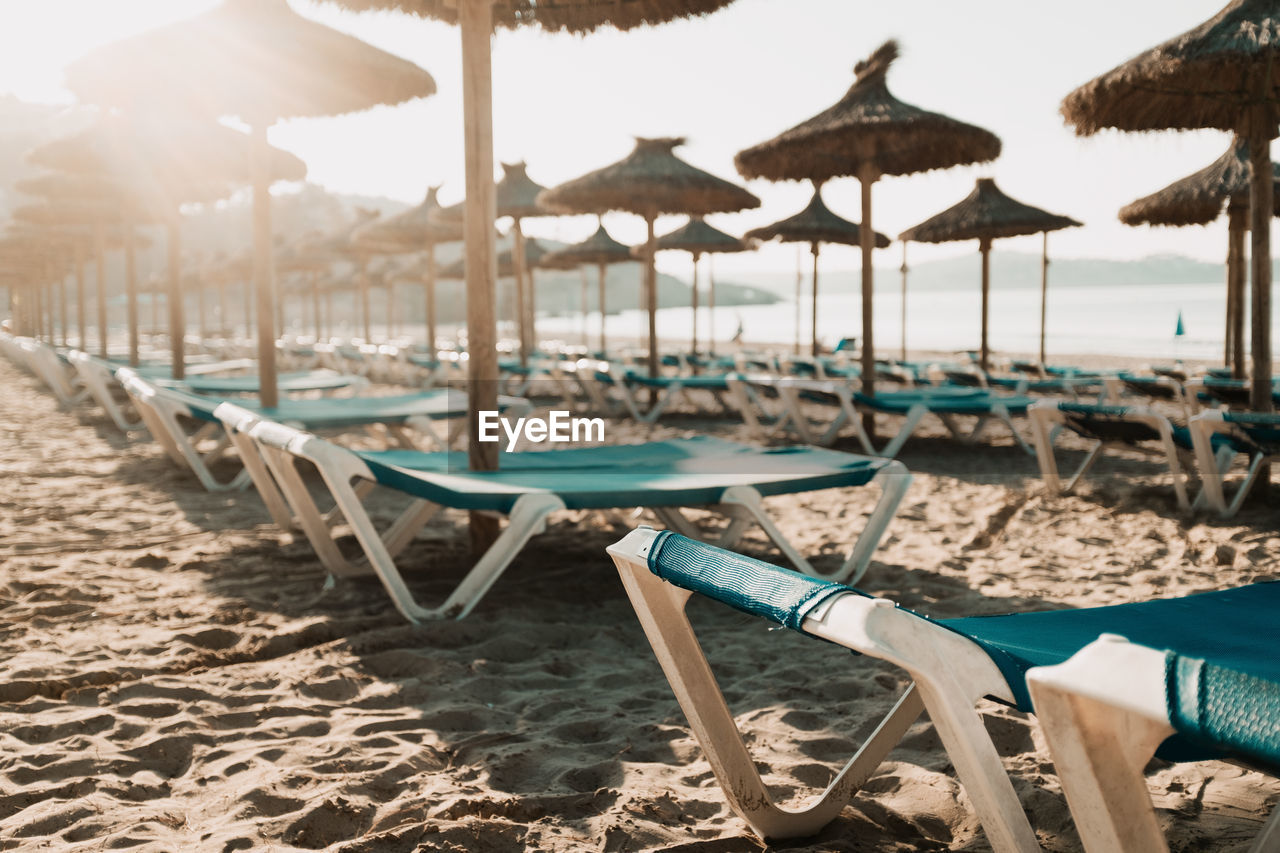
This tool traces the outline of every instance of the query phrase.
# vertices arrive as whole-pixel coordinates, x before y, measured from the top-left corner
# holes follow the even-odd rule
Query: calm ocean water
[[[1050,354],[1114,354],[1127,356],[1221,358],[1225,319],[1225,284],[1219,282],[1204,284],[1078,286],[1049,289],[1047,347]],[[934,350],[960,350],[977,348],[980,334],[980,294],[974,289],[923,290],[907,294],[907,341],[910,348]],[[1040,300],[1037,288],[1008,288],[991,293],[990,341],[994,350],[1029,353],[1038,350]],[[796,335],[796,303],[786,302],[772,305],[718,308],[713,322],[717,341],[729,341],[741,322],[744,339],[750,342],[791,343]],[[829,348],[843,336],[860,336],[860,299],[850,294],[827,294],[820,297],[818,328],[820,340]],[[901,343],[901,296],[895,292],[880,291],[875,298],[876,345],[882,353],[896,353]],[[689,310],[672,308],[658,312],[659,336],[670,339],[688,338],[693,330]],[[636,337],[646,330],[644,314],[636,309],[608,317],[606,333],[615,337]],[[558,334],[573,342],[581,334],[581,320],[542,316],[538,322],[540,335]],[[810,340],[811,304],[807,299],[800,304],[802,341]],[[701,308],[699,342],[707,341],[709,318]],[[1173,336],[1180,311],[1186,335],[1179,339]],[[592,316],[588,327],[594,339],[600,320]],[[1280,305],[1276,305],[1273,329],[1280,320]]]

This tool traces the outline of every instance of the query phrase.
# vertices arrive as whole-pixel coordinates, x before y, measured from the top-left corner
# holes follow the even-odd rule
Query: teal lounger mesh
[[[625,379],[628,383],[655,388],[666,388],[677,384],[686,389],[697,390],[728,391],[727,379],[732,374],[700,374],[691,376],[673,377],[662,376],[651,377],[630,371],[626,374]]]
[[[625,446],[583,447],[501,455],[500,471],[469,472],[465,455],[394,450],[357,452],[378,483],[429,501],[459,509],[509,512],[521,494],[551,493],[563,501],[567,509],[599,509],[636,506],[688,506],[718,503],[727,487],[749,485],[763,496],[867,484],[889,461],[806,447],[761,449],[708,437]]]
[[[1276,455],[1280,454],[1280,415],[1267,413],[1244,413],[1222,412],[1222,420],[1237,427],[1237,433],[1233,435],[1216,434],[1213,438],[1231,442],[1240,452]]]
[[[1060,402],[1057,407],[1064,415],[1068,426],[1077,434],[1100,441],[1132,444],[1160,440],[1160,433],[1148,424],[1125,419],[1133,410],[1130,406],[1094,405]],[[1193,447],[1190,431],[1186,426],[1171,425],[1171,437],[1177,445],[1187,450]]]
[[[157,378],[156,382],[167,387],[171,385],[201,394],[246,394],[257,393],[260,389],[260,378],[256,374],[235,376],[196,376],[172,382]],[[335,390],[349,387],[359,381],[357,377],[336,373],[332,371],[303,371],[290,373],[281,373],[277,378],[277,386],[280,393]]]
[[[1280,583],[1260,583],[1234,589],[1113,606],[937,620],[931,620],[972,640],[987,652],[1007,680],[1020,710],[1033,711],[1024,676],[1031,667],[1061,663],[1104,633],[1120,634],[1135,643],[1159,649],[1177,649],[1171,660],[1169,691],[1176,726],[1183,737],[1168,740],[1158,754],[1171,760],[1197,760],[1231,753],[1280,769],[1280,660],[1271,643],[1280,601]],[[816,581],[803,575],[670,533],[660,533],[648,555],[649,570],[672,583],[791,628],[798,628],[812,609],[828,597],[843,592],[866,595],[852,587]]]
[[[311,431],[361,426],[372,423],[400,424],[414,417],[440,418],[461,416],[466,412],[466,395],[442,390],[404,395],[373,397],[331,398],[308,400],[283,400],[274,408],[265,409],[250,401],[235,400],[236,405],[270,420],[302,424]],[[177,395],[191,411],[193,417],[214,422],[213,412],[220,400],[166,389],[166,393]]]
[[[922,403],[934,414],[972,415],[990,415],[992,404],[1001,404],[1012,415],[1022,415],[1034,401],[1031,397],[1014,395],[1006,396],[987,393],[980,389],[957,394],[940,394],[933,392],[910,391],[878,393],[874,397],[855,392],[854,401],[876,411],[894,414],[906,414],[914,405]]]

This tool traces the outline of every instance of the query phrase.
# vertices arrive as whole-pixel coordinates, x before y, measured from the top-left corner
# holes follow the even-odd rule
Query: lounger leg
[[[1006,425],[1015,441],[1022,450],[1029,455],[1034,455],[1034,451],[1026,441],[1016,427],[1009,412],[1007,407],[1001,402],[997,402],[992,404],[991,411],[992,415],[997,418]]]
[[[1251,848],[1251,853],[1276,853],[1280,848],[1280,804],[1273,810],[1262,830],[1256,838]]]
[[[873,454],[888,458],[895,458],[919,424],[928,411],[927,407],[920,402],[911,406],[899,431],[889,443],[880,452],[871,451]],[[868,438],[865,443],[869,446],[870,442]]]
[[[249,476],[275,525],[286,531],[297,529],[292,513],[252,439],[235,427],[227,426],[228,433]]]
[[[322,564],[330,574],[344,577],[368,574],[369,568],[354,565],[343,556],[337,546],[332,528],[336,517],[347,517],[338,505],[327,515],[322,516],[296,466],[296,461],[292,455],[274,448],[260,445],[262,456],[292,511],[292,515],[317,554]],[[354,490],[352,496],[359,500]]]
[[[1078,484],[1094,465],[1101,456],[1105,448],[1104,442],[1099,441],[1094,444],[1081,464],[1062,487],[1062,491],[1069,494],[1073,492]]]
[[[1051,497],[1057,496],[1062,490],[1057,462],[1054,452],[1054,435],[1051,431],[1051,421],[1037,408],[1031,408],[1030,413],[1033,439],[1038,466],[1047,492]]]
[[[1239,487],[1227,509],[1226,517],[1234,516],[1239,510],[1248,496],[1256,479],[1258,478],[1262,465],[1267,459],[1266,455],[1261,453],[1254,453],[1251,457],[1248,471],[1245,479]]]
[[[1057,678],[1057,673],[1070,674],[1072,666],[1083,667],[1087,648],[1065,664],[1031,670],[1027,681],[1038,719],[1087,853],[1111,853],[1128,850],[1155,853],[1169,849],[1154,813],[1143,770],[1160,743],[1174,731],[1169,723],[1079,690]],[[1149,691],[1163,697],[1163,653],[1134,646],[1137,651],[1155,656],[1153,672],[1160,681]],[[1105,681],[1107,667],[1094,664],[1095,670],[1086,674],[1088,681]],[[1134,689],[1133,683],[1116,687],[1115,699]]]
[[[920,714],[921,703],[915,691],[909,689],[860,750],[816,801],[799,810],[781,809],[773,803],[731,714],[684,610],[690,593],[660,581],[641,566],[615,559],[625,587],[662,668],[732,808],[764,839],[811,836],[837,816],[854,792],[863,785]]]

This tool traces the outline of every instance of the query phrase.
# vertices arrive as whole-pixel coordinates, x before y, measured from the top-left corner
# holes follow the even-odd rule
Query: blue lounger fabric
[[[877,393],[874,397],[855,392],[854,398],[857,403],[879,412],[904,415],[917,403],[923,403],[932,414],[987,415],[994,403],[1001,403],[1011,415],[1022,415],[1033,402],[1033,398],[1019,395],[997,395],[979,389],[972,392],[953,394],[925,393],[910,391]]]
[[[466,415],[466,394],[445,389],[430,391],[404,395],[314,399],[308,400],[283,400],[275,408],[264,409],[253,401],[233,400],[236,405],[270,420],[301,425],[307,431],[356,427],[375,423],[402,424],[412,417],[447,418]],[[222,400],[187,393],[173,389],[165,389],[164,393],[174,395],[186,405],[194,417],[211,422],[216,420],[212,412]],[[499,409],[510,404],[499,398]]]
[[[983,648],[1005,676],[1021,711],[1033,711],[1024,676],[1031,667],[1061,663],[1104,633],[1120,634],[1135,643],[1158,649],[1174,649],[1168,683],[1171,716],[1181,736],[1169,739],[1157,754],[1171,760],[1196,760],[1231,755],[1280,768],[1280,659],[1270,643],[1280,602],[1280,582],[1264,583],[1176,598],[1092,608],[1033,612],[930,621],[969,638]],[[819,602],[839,593],[865,594],[853,588],[813,580],[794,572],[669,533],[663,533],[648,556],[650,570],[673,583],[795,629]]]
[[[656,377],[650,377],[634,371],[628,371],[624,378],[627,383],[641,386],[664,389],[676,384],[684,388],[693,389],[719,391],[727,391],[728,387],[727,380],[731,374],[699,374],[691,376],[675,377],[660,376]]]
[[[761,449],[709,437],[702,437],[625,446],[582,447],[501,455],[500,471],[468,472],[465,454],[425,453],[413,451],[358,451],[378,484],[457,509],[509,512],[521,495],[533,493],[554,494],[570,509],[597,509],[639,506],[686,506],[718,503],[726,489],[738,485],[754,487],[762,496],[866,484],[890,461],[807,447]]]
[[[251,394],[260,392],[260,378],[255,374],[232,376],[193,376],[180,381],[152,380],[167,387],[175,387],[206,395],[231,394]],[[279,393],[292,393],[310,391],[326,391],[347,388],[360,381],[358,377],[323,370],[282,373],[276,378]]]

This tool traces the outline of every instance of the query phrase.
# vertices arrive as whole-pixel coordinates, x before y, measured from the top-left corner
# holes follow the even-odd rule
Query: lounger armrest
[[[831,596],[855,591],[843,584],[819,581],[801,574],[690,539],[664,530],[656,536],[647,554],[648,568],[657,576],[675,585],[719,601],[743,612],[768,619],[780,625],[798,630],[811,611]]]

